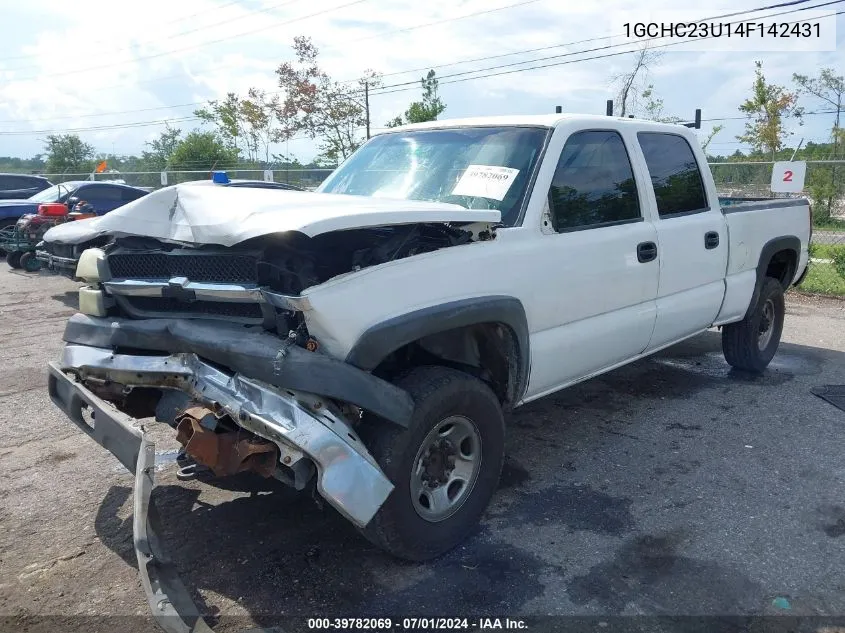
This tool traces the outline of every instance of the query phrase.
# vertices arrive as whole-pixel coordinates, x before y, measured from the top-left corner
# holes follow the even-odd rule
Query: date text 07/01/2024
[[[466,630],[470,629],[491,630],[524,630],[529,627],[523,619],[501,618],[480,618],[471,620],[466,618],[407,617],[400,620],[394,620],[390,618],[308,618],[307,627],[312,630],[391,630],[395,628],[406,630]]]

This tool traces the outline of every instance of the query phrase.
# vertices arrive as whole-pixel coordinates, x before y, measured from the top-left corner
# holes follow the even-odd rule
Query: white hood
[[[98,229],[97,224],[103,218],[98,217],[71,221],[49,228],[42,238],[46,242],[66,244],[77,244],[85,242],[98,236],[102,231]]]
[[[253,188],[203,187],[176,185],[153,192],[99,218],[86,227],[94,236],[105,232],[115,235],[135,235],[175,241],[230,246],[258,236],[295,230],[311,237],[328,232],[368,227],[416,223],[477,222],[497,223],[501,220],[499,210],[471,210],[457,205],[442,203]]]

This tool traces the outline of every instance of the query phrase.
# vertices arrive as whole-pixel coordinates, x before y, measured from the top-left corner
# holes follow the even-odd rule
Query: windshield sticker
[[[503,200],[508,191],[519,172],[519,169],[498,166],[476,165],[469,165],[452,191],[452,195],[457,195],[477,197],[482,197],[499,201]]]

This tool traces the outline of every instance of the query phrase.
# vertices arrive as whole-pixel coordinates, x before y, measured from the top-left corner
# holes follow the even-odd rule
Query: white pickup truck
[[[80,289],[80,312],[67,323],[63,357],[50,365],[49,389],[55,402],[82,428],[112,452],[137,476],[136,510],[149,502],[154,454],[140,420],[148,416],[173,426],[187,453],[220,476],[249,469],[301,488],[310,486],[373,541],[397,556],[419,560],[437,556],[460,542],[475,525],[496,489],[504,456],[505,411],[652,353],[715,326],[721,326],[726,362],[743,370],[763,372],[778,348],[784,317],[784,291],[806,271],[811,226],[810,208],[806,199],[758,201],[721,208],[705,158],[692,131],[684,127],[630,119],[566,114],[442,121],[399,128],[370,139],[313,193],[177,186],[159,190],[98,220],[97,229],[114,239],[108,247],[84,251],[76,275],[91,284]],[[154,564],[146,556],[145,515],[135,521],[142,575]]]

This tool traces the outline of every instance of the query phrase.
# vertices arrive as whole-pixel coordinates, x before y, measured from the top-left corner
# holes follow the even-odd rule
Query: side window
[[[576,230],[637,220],[641,219],[636,183],[626,148],[620,135],[613,131],[585,131],[576,133],[569,137],[562,151],[549,193],[548,200],[554,228],[557,232]]]
[[[84,200],[90,203],[102,203],[120,201],[122,200],[122,193],[121,188],[105,186],[107,187],[92,186],[80,188],[75,194],[80,200]]]
[[[638,139],[647,164],[655,194],[659,214],[661,218],[678,214],[707,211],[708,207],[700,171],[693,151],[686,139],[679,135],[663,133],[639,132]]]
[[[144,192],[132,189],[126,188],[121,190],[121,201],[128,202],[136,200],[144,194]]]

